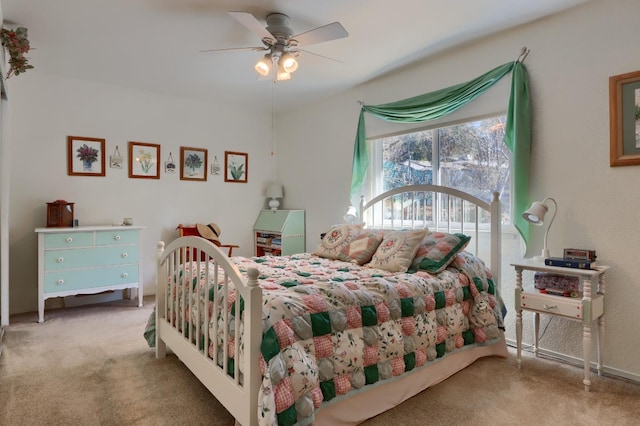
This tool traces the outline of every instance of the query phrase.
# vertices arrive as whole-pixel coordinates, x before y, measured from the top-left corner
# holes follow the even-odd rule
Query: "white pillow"
[[[392,272],[406,272],[411,264],[421,242],[427,233],[427,229],[422,230],[406,231],[387,231],[382,241],[367,266]]]
[[[318,256],[330,259],[338,259],[339,256],[342,249],[350,244],[360,233],[365,224],[344,224],[334,225],[324,236],[314,254]]]

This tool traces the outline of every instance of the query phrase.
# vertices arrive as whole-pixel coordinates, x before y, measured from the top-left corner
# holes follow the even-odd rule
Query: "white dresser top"
[[[143,226],[137,226],[133,225],[129,226],[121,225],[98,225],[94,226],[65,227],[44,227],[36,228],[35,231],[37,233],[60,233],[98,231],[121,230],[141,230],[146,228]]]

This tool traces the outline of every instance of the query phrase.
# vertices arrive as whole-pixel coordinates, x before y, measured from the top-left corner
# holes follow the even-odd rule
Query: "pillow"
[[[359,224],[344,224],[334,225],[324,236],[314,254],[318,256],[330,259],[337,259],[341,250],[345,247],[359,235],[364,225],[363,223]]]
[[[432,232],[427,234],[419,246],[412,263],[411,268],[425,270],[432,273],[438,273],[445,269],[455,259],[455,255],[465,249],[472,237],[459,233],[452,234],[441,232]]]
[[[375,252],[383,239],[383,235],[379,233],[367,231],[359,235],[341,250],[338,256],[338,259],[346,262],[358,263],[356,264],[363,265],[368,262],[369,262]]]
[[[406,272],[411,264],[420,243],[428,232],[425,228],[424,230],[406,231],[386,231],[383,239],[367,266],[374,268],[382,269],[391,272]]]

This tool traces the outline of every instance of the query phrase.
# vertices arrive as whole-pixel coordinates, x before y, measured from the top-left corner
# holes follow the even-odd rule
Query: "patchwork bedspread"
[[[435,276],[422,271],[411,273],[392,273],[355,264],[321,258],[307,253],[284,257],[232,258],[242,272],[257,266],[260,272],[259,280],[263,291],[263,337],[260,360],[263,377],[259,399],[259,422],[266,425],[310,424],[313,420],[315,411],[322,403],[357,391],[377,382],[389,380],[425,366],[453,352],[470,346],[494,343],[500,336],[499,328],[503,328],[500,303],[490,272],[482,261],[464,251],[449,268]],[[197,308],[191,306],[191,317]],[[229,303],[235,299],[231,293]]]

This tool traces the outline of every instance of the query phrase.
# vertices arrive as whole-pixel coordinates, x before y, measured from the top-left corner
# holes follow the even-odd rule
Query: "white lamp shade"
[[[348,209],[343,218],[347,223],[354,223],[357,219],[357,212],[355,207],[353,206],[349,206]]]
[[[524,212],[522,216],[525,220],[534,225],[539,226],[543,226],[545,216],[548,211],[548,207],[547,202],[552,202],[554,205],[554,212],[548,224],[544,237],[544,245],[540,256],[534,256],[535,261],[543,261],[550,256],[550,254],[547,243],[548,234],[557,212],[557,202],[552,198],[546,198],[542,201],[537,201],[533,202],[529,209]]]
[[[532,203],[530,208],[522,214],[523,218],[529,222],[535,225],[539,226],[543,225],[545,216],[548,211],[548,207],[540,201],[536,201]]]
[[[265,192],[265,196],[268,198],[272,198],[273,199],[278,198],[282,198],[283,196],[283,186],[279,184],[273,183],[268,185]]]
[[[298,67],[298,63],[293,54],[289,53],[290,52],[285,52],[282,56],[280,60],[281,64],[282,62],[282,67],[285,72],[290,73],[295,72]]]
[[[270,72],[271,68],[271,61],[272,63],[269,53],[262,58],[255,64],[255,69],[259,74],[263,76],[267,76]]]

